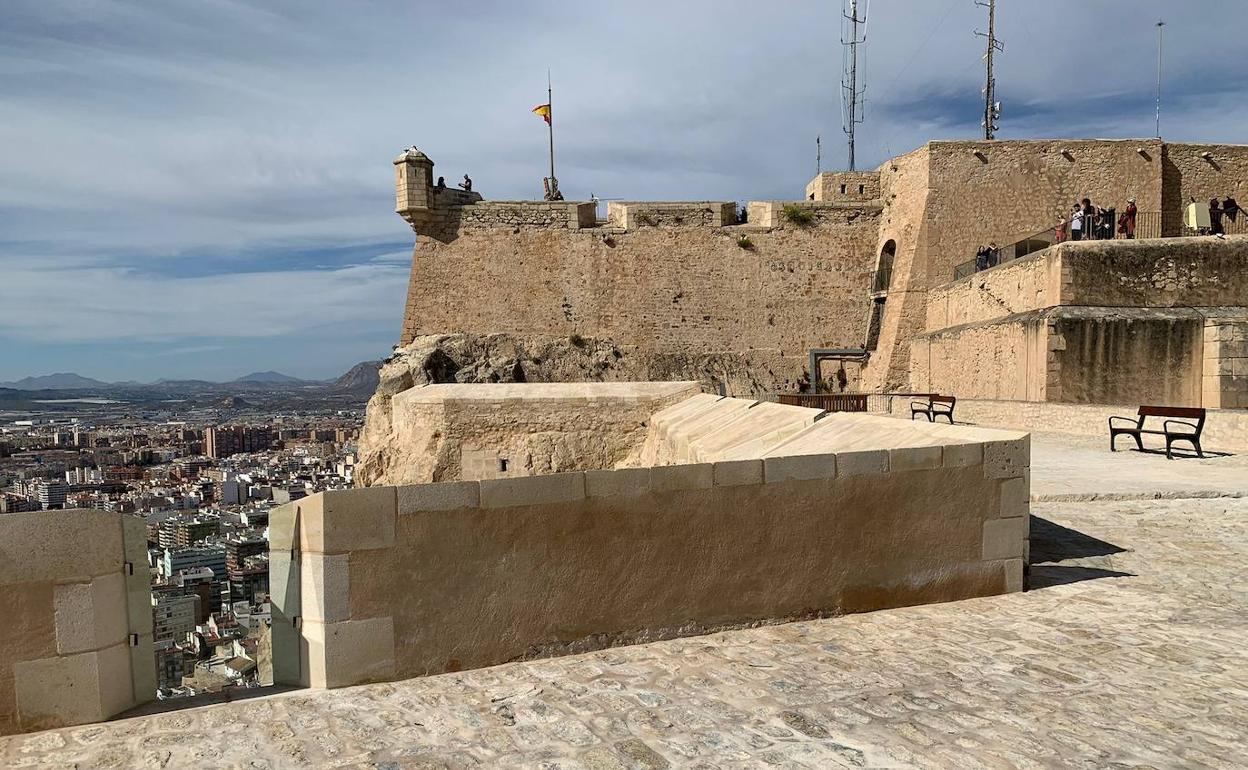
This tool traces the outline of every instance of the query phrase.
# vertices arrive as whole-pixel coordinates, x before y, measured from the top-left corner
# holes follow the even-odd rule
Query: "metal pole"
[[[995,0],[989,0],[989,11],[987,57],[987,79],[985,93],[985,111],[984,115],[985,139],[990,140],[994,139],[993,120],[994,84],[993,69],[994,64],[995,20]]]
[[[849,82],[841,81],[845,100],[845,122],[844,129],[847,136],[848,162],[848,170],[854,171],[856,167],[855,153],[856,125],[862,121],[858,114],[858,102],[862,95],[858,86],[858,62],[857,51],[858,45],[865,43],[865,35],[859,37],[859,24],[865,25],[867,18],[859,16],[858,0],[849,0],[849,14],[843,14],[850,24],[848,41],[842,36],[842,43],[849,48],[849,64],[844,76]]]
[[[821,138],[818,134],[816,138],[817,156],[817,175],[821,174]]]
[[[553,106],[550,73],[548,68],[548,108],[550,112],[548,123],[550,156],[550,172],[552,191],[552,195],[556,188],[555,166],[554,161],[553,128]]]
[[[1155,119],[1156,123],[1156,134],[1157,138],[1161,139],[1160,122],[1160,118],[1162,91],[1162,70],[1163,60],[1162,56],[1163,46],[1163,31],[1165,24],[1164,20],[1160,20],[1156,23],[1158,34],[1158,51]]]
[[[984,2],[977,0],[976,4],[988,8],[989,14],[987,33],[975,33],[986,38],[986,52],[984,58],[986,62],[986,84],[984,90],[985,103],[983,116],[984,136],[985,140],[994,140],[996,128],[995,121],[999,115],[995,95],[994,60],[996,51],[1003,50],[1003,45],[995,36],[995,0]]]

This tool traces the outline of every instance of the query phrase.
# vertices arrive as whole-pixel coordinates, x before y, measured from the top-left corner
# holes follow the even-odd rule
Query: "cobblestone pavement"
[[[1248,571],[1248,499],[1039,503],[1034,506],[1033,572],[1037,589],[1022,594],[746,630],[395,683],[316,693],[301,692],[0,740],[0,765],[16,767],[131,768],[275,768],[338,767],[383,769],[501,767],[590,769],[915,767],[924,768],[1221,768],[1248,766]]]

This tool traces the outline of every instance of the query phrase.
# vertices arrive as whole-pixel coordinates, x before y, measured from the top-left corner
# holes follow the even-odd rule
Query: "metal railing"
[[[974,259],[955,265],[952,279],[959,280],[982,270],[997,266],[1048,248],[1055,244],[1074,240],[1071,236],[1068,223],[1059,230],[1056,225],[1037,232],[999,249],[996,261],[983,266]],[[1080,240],[1120,240],[1129,238],[1126,233],[1118,231],[1117,214],[1114,209],[1108,209],[1104,220],[1095,227],[1082,231],[1087,237],[1081,236]],[[1138,212],[1133,237],[1137,239],[1163,237],[1163,212]],[[1248,219],[1241,217],[1237,223],[1244,231],[1248,233]],[[1227,234],[1232,233],[1228,227]]]
[[[851,412],[881,414],[891,413],[894,399],[925,398],[933,394],[925,393],[847,393],[790,393],[770,394],[759,399],[787,405],[820,409],[830,412]]]

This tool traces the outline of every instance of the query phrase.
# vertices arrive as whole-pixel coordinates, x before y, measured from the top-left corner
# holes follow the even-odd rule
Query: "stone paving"
[[[1248,768],[1248,499],[1206,498],[1034,503],[1032,590],[1022,594],[745,630],[415,680],[324,692],[300,692],[0,740],[0,766],[12,767],[101,768],[526,768],[603,770],[673,768]]]

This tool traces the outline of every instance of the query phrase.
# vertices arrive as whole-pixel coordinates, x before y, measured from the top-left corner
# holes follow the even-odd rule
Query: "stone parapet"
[[[456,213],[459,228],[478,227],[511,227],[567,229],[574,230],[596,226],[596,206],[593,202],[501,201],[479,201],[462,207]]]
[[[755,402],[701,396],[693,405],[677,404],[655,416],[650,425],[704,425],[718,411],[723,435],[700,429],[697,440],[682,441],[673,427],[662,441],[702,449],[709,461],[403,487],[382,487],[321,494],[281,507],[271,519],[272,547],[294,554],[273,583],[284,586],[298,570],[302,597],[274,591],[275,658],[293,654],[300,662],[279,672],[279,682],[325,688],[445,672],[762,623],[1021,591],[1028,544],[1029,437],[1020,433],[907,423],[865,415],[834,415],[812,423],[798,407],[797,431],[782,429],[748,458],[736,450],[751,441],[737,421]],[[786,423],[779,412],[755,427]],[[275,625],[287,622],[282,645]]]
[[[608,225],[624,229],[636,229],[642,227],[719,227],[736,224],[738,218],[736,202],[715,201],[711,202],[624,202],[610,201],[608,205]]]
[[[878,201],[881,197],[881,179],[879,171],[855,172],[844,171],[840,172],[822,172],[806,185],[806,199],[811,201],[834,202],[852,202]]]
[[[89,510],[67,510],[0,515],[0,680],[0,735],[101,721],[155,697],[156,681],[144,521],[121,514]]]
[[[815,227],[829,225],[850,225],[854,224],[875,226],[884,206],[877,201],[873,202],[807,201],[750,201],[747,206],[747,223],[752,226],[772,228],[779,227]],[[792,215],[785,212],[797,212]]]

